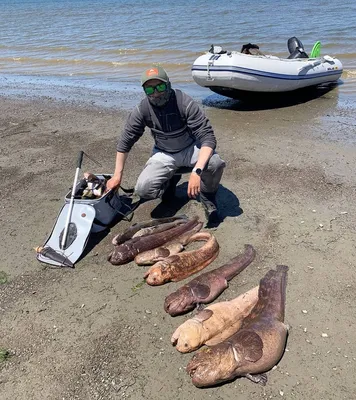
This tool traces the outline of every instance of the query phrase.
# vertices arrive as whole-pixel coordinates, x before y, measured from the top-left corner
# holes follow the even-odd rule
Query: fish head
[[[165,284],[164,283],[170,280],[167,272],[165,268],[165,264],[164,260],[153,265],[147,272],[144,277],[144,278],[148,284],[153,286]]]
[[[180,315],[194,308],[195,304],[193,301],[194,299],[191,291],[189,287],[184,286],[167,296],[164,303],[164,310],[172,316]]]
[[[201,323],[193,318],[193,319],[187,321],[184,325],[183,329],[180,329],[178,337],[172,336],[172,343],[180,353],[187,353],[195,350],[202,345],[202,330],[203,328]]]
[[[234,373],[239,364],[237,360],[231,345],[229,342],[223,342],[215,346],[205,348],[195,354],[188,364],[186,369],[192,379],[192,383],[197,387],[204,387],[213,386],[225,381],[233,379],[236,375]]]
[[[124,244],[116,246],[115,246],[113,251],[108,255],[107,260],[113,264],[114,265],[121,265],[131,261],[134,257],[133,251],[132,250],[130,246],[125,243]]]

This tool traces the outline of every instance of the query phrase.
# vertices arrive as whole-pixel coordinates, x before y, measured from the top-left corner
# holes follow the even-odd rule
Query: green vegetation
[[[2,349],[0,347],[0,362],[6,361],[10,356],[10,354],[8,350]]]
[[[142,288],[142,287],[145,283],[145,280],[144,280],[140,282],[130,289],[135,292],[136,291]]]
[[[4,271],[0,271],[0,284],[6,284],[8,281],[8,277],[6,273]]]

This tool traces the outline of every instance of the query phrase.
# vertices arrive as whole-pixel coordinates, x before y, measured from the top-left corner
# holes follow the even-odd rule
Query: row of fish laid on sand
[[[288,331],[284,321],[286,282],[288,266],[277,266],[277,270],[270,270],[256,287],[232,300],[213,304],[201,311],[178,327],[170,340],[179,352],[186,353],[207,346],[197,352],[187,366],[187,370],[195,386],[200,387],[212,386],[241,377],[246,377],[253,381],[265,385],[267,380],[265,373],[275,365],[283,355]],[[184,216],[153,220],[133,225],[126,231],[113,239],[114,249],[108,259],[114,264],[121,264],[134,260],[139,265],[152,265],[145,274],[146,282],[151,285],[159,285],[172,281],[180,281],[200,271],[211,263],[219,254],[219,246],[215,236],[208,232],[199,232],[203,225],[196,218],[190,219]],[[198,276],[166,297],[164,304],[164,310],[172,316],[180,315],[192,310],[197,306],[213,302],[228,286],[228,281],[240,273],[254,260],[256,253],[252,245],[245,245],[245,252],[231,259],[227,264]],[[196,250],[182,252],[186,246],[195,241],[205,241],[204,245]]]
[[[148,265],[153,264],[145,273],[144,278],[148,284],[153,286],[160,285],[172,281],[180,281],[200,271],[211,263],[219,255],[219,245],[214,235],[208,232],[199,232],[203,224],[197,220],[199,218],[188,219],[184,217],[176,217],[167,219],[155,220],[146,221],[140,224],[133,225],[121,235],[116,236],[113,240],[114,249],[110,254],[108,259],[112,264],[117,265],[123,264],[133,260],[139,265]],[[200,248],[195,250],[182,252],[187,245],[196,241],[201,241],[205,242]]]

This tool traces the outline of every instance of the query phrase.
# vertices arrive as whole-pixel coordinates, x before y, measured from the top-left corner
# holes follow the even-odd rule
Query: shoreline
[[[105,260],[112,248],[111,238],[135,222],[146,220],[159,201],[149,202],[138,208],[131,222],[122,221],[113,227],[72,270],[47,268],[36,260],[33,248],[43,242],[52,229],[73,179],[78,151],[83,150],[101,163],[101,171],[110,172],[114,167],[116,137],[125,124],[128,110],[118,103],[111,107],[102,107],[105,97],[83,90],[77,99],[70,90],[63,101],[39,95],[30,84],[23,93],[4,97],[2,88],[0,131],[1,140],[0,163],[3,185],[1,192],[1,270],[7,274],[8,282],[0,286],[0,348],[9,350],[11,357],[5,362],[0,362],[0,389],[4,400],[111,399],[121,398],[167,400],[192,398],[202,400],[208,397],[224,400],[279,397],[298,399],[350,399],[356,390],[353,374],[356,350],[352,327],[355,313],[355,246],[356,206],[353,200],[356,183],[356,159],[354,129],[339,122],[354,124],[354,108],[339,106],[339,91],[335,89],[320,97],[298,104],[272,109],[266,107],[244,108],[238,103],[221,99],[209,108],[209,93],[201,100],[218,138],[218,151],[227,164],[218,194],[218,202],[224,217],[224,222],[212,231],[221,246],[219,256],[205,271],[217,268],[242,251],[245,243],[253,244],[257,252],[256,260],[237,277],[229,282],[229,286],[215,302],[232,299],[256,285],[268,270],[281,263],[289,266],[285,322],[291,326],[286,351],[277,367],[267,373],[268,384],[263,388],[243,378],[221,386],[202,390],[195,388],[184,369],[193,354],[180,354],[170,344],[170,336],[178,326],[196,313],[172,318],[163,311],[163,299],[189,280],[156,287],[141,284],[146,269],[135,265],[113,266]],[[147,132],[135,146],[127,161],[123,185],[131,188],[149,155],[153,140]],[[176,213],[205,216],[198,201],[188,201]],[[98,166],[87,159],[82,169],[98,173]],[[179,197],[185,197],[186,178],[179,183]],[[122,99],[120,90],[111,95]],[[134,93],[127,102],[137,100]],[[238,216],[237,206],[244,212]]]
[[[75,77],[39,76],[29,76],[5,75],[0,78],[0,96],[4,96],[12,98],[32,98],[36,99],[45,98],[50,98],[56,101],[68,101],[107,108],[117,108],[129,110],[135,106],[144,95],[140,85],[139,76],[136,82],[125,82],[111,81],[99,79],[83,79]],[[174,87],[185,91],[190,94],[193,98],[201,103],[204,98],[212,93],[208,89],[200,87],[193,82],[184,84],[174,85]]]
[[[118,81],[96,78],[91,79],[87,78],[72,76],[45,76],[23,75],[14,75],[4,74],[0,79],[0,96],[17,98],[21,97],[38,99],[39,98],[50,98],[56,101],[69,101],[108,108],[113,107],[128,110],[134,107],[143,95],[138,76],[137,81]],[[218,107],[221,102],[226,103],[225,107],[231,107],[231,103],[236,103],[237,101],[214,93],[207,88],[197,85],[194,81],[176,84],[172,79],[172,86],[186,92],[197,101],[201,104],[213,107]],[[356,92],[354,89],[354,79],[352,75],[346,79],[341,79],[337,86],[332,88],[331,93],[335,91],[338,98],[338,106],[343,107],[356,108]],[[287,98],[295,96],[295,92],[282,94]]]

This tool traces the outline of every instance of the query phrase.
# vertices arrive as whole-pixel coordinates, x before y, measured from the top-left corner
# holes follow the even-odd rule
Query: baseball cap
[[[162,67],[158,66],[153,66],[148,69],[144,71],[141,77],[141,85],[143,85],[148,81],[152,79],[156,79],[160,80],[166,83],[170,81],[166,72]]]

